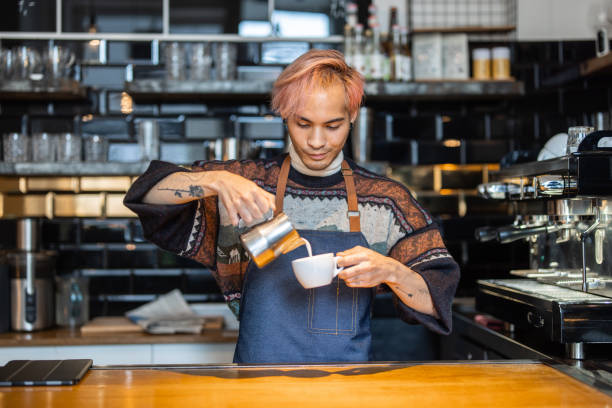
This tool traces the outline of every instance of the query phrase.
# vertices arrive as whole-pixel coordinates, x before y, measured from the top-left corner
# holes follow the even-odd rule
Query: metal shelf
[[[99,40],[129,42],[148,42],[152,41],[167,42],[226,42],[249,43],[280,42],[336,43],[342,43],[344,37],[339,35],[324,37],[276,37],[272,36],[260,37],[247,37],[236,34],[185,34],[141,33],[102,33],[56,32],[0,32],[0,39],[21,40],[47,40],[70,41],[84,41]]]
[[[570,170],[570,159],[566,156],[562,157],[539,161],[516,164],[500,170],[494,174],[496,178],[513,178],[526,177],[544,174],[568,174]]]
[[[512,32],[516,30],[516,26],[512,25],[506,26],[468,26],[446,27],[428,27],[416,28],[412,30],[412,34],[429,33],[466,33],[470,34],[491,33],[507,33]]]
[[[579,79],[584,78],[610,75],[612,72],[612,52],[601,57],[597,57],[586,60],[579,64],[573,64],[542,80],[542,85],[550,88],[568,84]]]
[[[525,95],[524,83],[520,81],[497,81],[491,80],[487,81],[465,80],[434,80],[430,81],[396,82],[373,82],[367,83],[365,89],[366,101],[387,101],[415,99],[427,100],[446,99],[489,99],[503,97],[516,97]]]
[[[432,100],[439,99],[484,99],[504,97],[515,97],[525,95],[524,82],[516,81],[476,81],[472,80],[456,81],[435,80],[437,81],[390,82],[368,82],[365,87],[366,101],[386,101],[414,99]],[[268,98],[272,87],[273,81],[207,81],[203,82],[193,81],[168,81],[160,79],[142,79],[126,83],[125,90],[136,100],[155,100],[217,98],[232,99],[241,98]]]
[[[39,101],[44,100],[73,101],[86,99],[87,95],[87,88],[74,80],[64,80],[55,82],[51,82],[43,80],[39,81],[29,80],[12,80],[5,82],[0,82],[0,100],[16,100]]]
[[[113,175],[120,176],[134,176],[142,174],[148,166],[149,162],[127,163],[118,163],[108,162],[104,163],[92,162],[78,162],[62,163],[58,162],[46,163],[36,163],[32,162],[14,163],[0,162],[0,175],[17,176],[32,176],[36,175],[57,176],[82,176],[80,175],[95,176]]]
[[[130,82],[126,82],[125,87],[126,92],[136,101],[149,100],[196,99],[204,97],[218,99],[263,99],[268,98],[273,85],[273,81],[257,81],[239,80],[217,81],[194,81],[190,80],[176,81],[170,81],[163,79],[141,79]]]

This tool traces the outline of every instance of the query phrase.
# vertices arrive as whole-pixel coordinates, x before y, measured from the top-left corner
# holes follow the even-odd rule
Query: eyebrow
[[[332,119],[325,122],[323,123],[325,124],[329,124],[335,122],[342,121],[346,118],[342,117],[339,117]],[[309,119],[304,117],[302,117],[300,115],[299,120],[307,121],[308,122],[313,122]]]

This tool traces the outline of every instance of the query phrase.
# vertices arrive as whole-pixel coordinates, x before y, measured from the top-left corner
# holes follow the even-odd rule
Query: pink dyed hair
[[[303,101],[300,96],[317,87],[326,88],[339,80],[345,88],[346,98],[346,105],[350,120],[354,119],[361,104],[364,93],[364,77],[354,69],[347,65],[341,52],[334,50],[327,50],[311,49],[299,57],[282,72],[274,83],[272,94],[271,108],[284,119],[294,115],[300,108]]]

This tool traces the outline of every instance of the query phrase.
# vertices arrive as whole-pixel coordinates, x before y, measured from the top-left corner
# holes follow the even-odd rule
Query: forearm
[[[151,188],[143,198],[143,202],[147,204],[182,204],[208,196],[217,194],[208,187],[208,180],[211,172],[175,172],[164,178]]]
[[[430,292],[424,279],[417,273],[408,267],[398,262],[393,262],[392,270],[389,274],[389,279],[385,282],[405,305],[419,312],[438,318],[438,314],[434,306]]]

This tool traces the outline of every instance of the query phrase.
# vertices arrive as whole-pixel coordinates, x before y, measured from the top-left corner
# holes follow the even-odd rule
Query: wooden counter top
[[[83,345],[139,344],[160,344],[183,343],[209,343],[236,342],[238,332],[233,330],[205,330],[198,334],[153,335],[146,333],[109,333],[82,335],[79,330],[57,328],[28,333],[21,333],[13,332],[0,334],[0,347],[56,346]]]
[[[499,363],[476,362],[468,363],[387,364],[241,367],[237,366],[164,368],[148,369],[138,368],[92,369],[77,386],[16,387],[0,388],[0,407],[60,407],[64,408],[88,406],[103,407],[201,407],[222,406],[245,407],[279,407],[288,404],[293,407],[434,407],[612,407],[611,397],[544,364],[536,362],[518,362]]]

